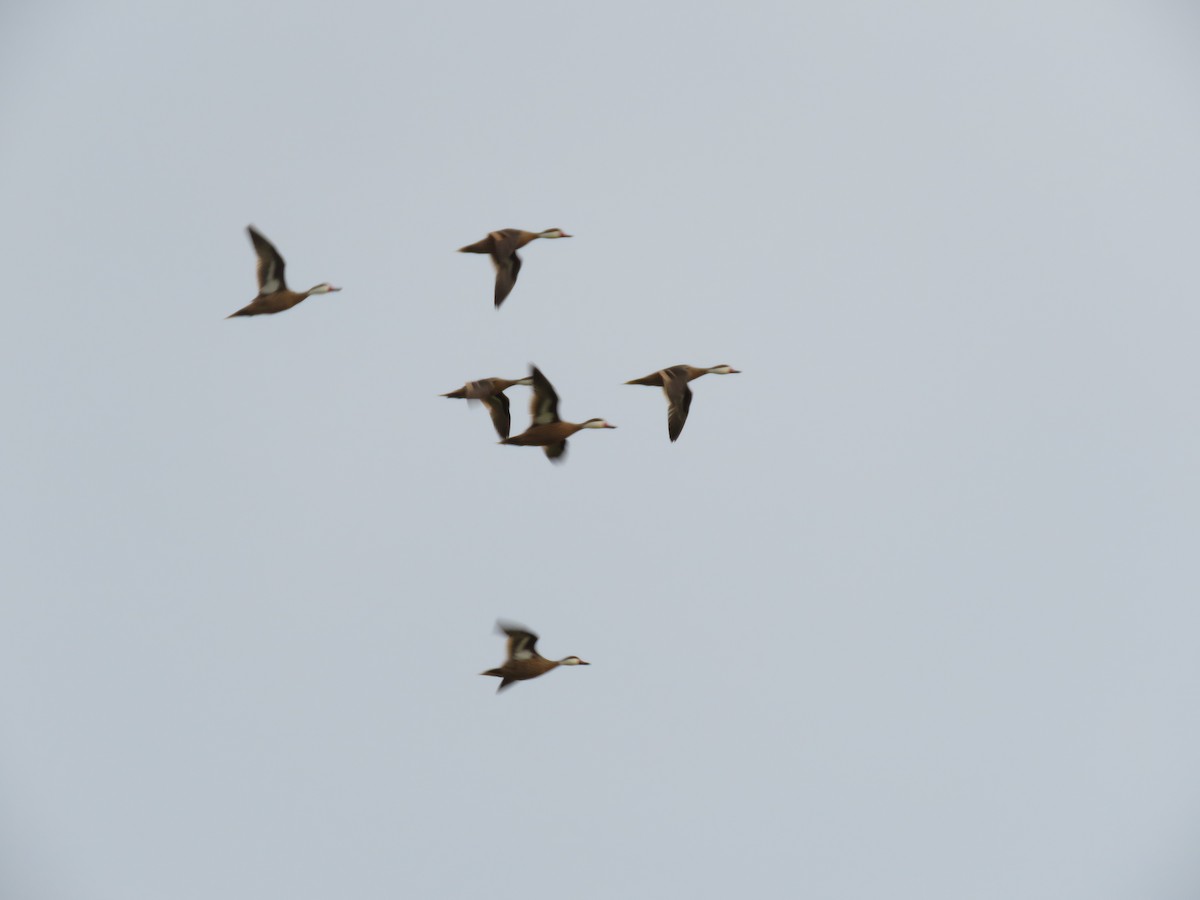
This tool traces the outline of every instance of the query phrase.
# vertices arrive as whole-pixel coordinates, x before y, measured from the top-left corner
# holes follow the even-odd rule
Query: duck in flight
[[[440,395],[444,397],[480,401],[488,408],[495,430],[502,440],[509,437],[511,422],[509,398],[503,392],[513,385],[532,385],[532,377],[527,377],[516,380],[511,380],[500,378],[487,378],[466,383],[465,387]]]
[[[482,672],[483,676],[494,676],[502,679],[496,693],[502,691],[516,681],[532,679],[560,666],[591,665],[576,656],[569,656],[559,660],[550,660],[543,657],[536,651],[537,635],[523,627],[502,620],[497,622],[497,630],[507,636],[507,658],[501,666]]]
[[[226,318],[278,313],[290,309],[312,295],[339,291],[342,289],[327,283],[321,283],[302,293],[288,290],[284,279],[285,261],[273,245],[251,225],[247,229],[257,255],[257,273],[259,292],[251,303]]]
[[[688,383],[706,374],[736,374],[740,372],[726,364],[705,368],[691,366],[683,364],[670,367],[641,378],[625,382],[629,384],[656,386],[661,386],[668,403],[668,429],[669,437],[672,442],[676,441],[684,426],[689,412],[692,399],[692,392]]]
[[[572,237],[556,227],[537,233],[511,228],[507,228],[491,232],[483,239],[473,244],[460,248],[459,252],[470,253],[489,254],[496,269],[494,304],[497,310],[512,291],[523,263],[516,251],[536,239],[542,238],[551,239]]]
[[[500,443],[509,445],[532,446],[541,446],[549,460],[561,463],[567,448],[567,438],[580,430],[590,428],[606,428],[611,429],[617,427],[599,418],[593,418],[580,423],[565,422],[559,418],[558,409],[559,399],[553,387],[537,367],[531,365],[531,374],[533,393],[531,404],[531,424],[523,434],[503,439]]]

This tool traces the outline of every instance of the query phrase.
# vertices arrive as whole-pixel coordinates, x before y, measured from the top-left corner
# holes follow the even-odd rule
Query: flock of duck
[[[598,417],[577,423],[563,421],[558,414],[559,398],[548,378],[533,364],[527,377],[513,380],[493,377],[474,381],[440,396],[482,402],[488,409],[501,444],[541,447],[550,461],[562,462],[569,437],[584,429],[611,429],[617,427]],[[301,293],[287,289],[284,258],[267,238],[250,225],[247,229],[257,257],[258,294],[250,303],[226,318],[282,313],[311,296],[342,290],[325,281]],[[489,255],[496,271],[494,306],[498,309],[513,290],[523,263],[517,251],[536,239],[555,239],[572,237],[556,227],[538,233],[509,228],[492,231],[482,240],[460,248],[459,252]],[[505,663],[480,674],[501,678],[498,692],[516,681],[532,679],[560,666],[589,665],[575,655],[555,661],[543,657],[536,651],[537,635],[520,626],[500,620],[497,628],[508,637]],[[706,368],[686,365],[671,366],[625,383],[661,387],[668,403],[668,434],[672,443],[678,439],[686,422],[692,399],[690,382],[706,374],[736,374],[739,370],[724,364]],[[522,434],[510,437],[511,415],[506,389],[518,385],[532,387],[531,424]]]

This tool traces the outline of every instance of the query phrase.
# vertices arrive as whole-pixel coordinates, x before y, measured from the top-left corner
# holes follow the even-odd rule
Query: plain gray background
[[[0,12],[0,222],[5,278],[0,645],[0,887],[13,900],[472,897],[1195,898],[1200,888],[1197,398],[1200,18],[1191,4],[1164,2],[690,3],[40,3],[18,0]],[[578,434],[561,468],[530,448],[498,447],[485,411],[436,396],[473,378],[522,375],[533,360],[559,389],[564,418],[607,417],[619,430]],[[293,289],[328,280],[345,288],[275,317],[223,320],[255,295],[251,221],[282,250]],[[487,259],[453,252],[498,227],[555,227],[577,237],[530,245],[518,287],[497,314]],[[498,615],[537,629],[544,653],[592,661],[494,695]],[[735,365],[744,375],[702,378],[682,440],[669,445],[662,392],[621,382],[679,362]],[[527,390],[514,388],[514,432],[526,426]]]

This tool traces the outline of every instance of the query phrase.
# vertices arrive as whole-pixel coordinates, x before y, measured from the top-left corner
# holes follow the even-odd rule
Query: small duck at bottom
[[[515,380],[499,378],[487,378],[469,382],[462,388],[440,395],[447,398],[466,399],[470,402],[481,401],[488,409],[495,429],[501,440],[509,437],[511,424],[510,403],[504,392],[508,388],[515,385],[532,385],[532,377],[526,377]]]
[[[525,628],[499,619],[496,630],[507,635],[507,660],[500,666],[481,673],[481,675],[498,677],[502,679],[497,689],[497,694],[516,681],[532,679],[560,666],[591,665],[576,656],[569,656],[557,661],[544,658],[536,650],[537,635]]]
[[[630,384],[662,387],[668,402],[668,427],[669,437],[672,442],[676,441],[684,427],[690,408],[693,393],[687,383],[706,374],[736,374],[740,372],[726,364],[705,368],[681,364],[664,369],[644,377],[626,382]]]
[[[259,292],[251,303],[225,318],[278,313],[290,309],[311,295],[340,291],[342,289],[327,283],[321,283],[302,293],[288,290],[284,279],[285,261],[273,245],[251,225],[247,229],[257,255],[257,273]]]
[[[556,227],[537,233],[511,228],[506,228],[491,232],[483,239],[473,244],[460,248],[459,252],[468,253],[489,254],[496,269],[496,277],[494,295],[494,305],[497,310],[514,288],[522,263],[516,251],[536,239],[543,238],[547,239],[568,238],[572,237]]]
[[[531,404],[531,423],[528,429],[520,435],[503,439],[501,444],[543,447],[546,456],[552,461],[561,462],[567,448],[566,439],[580,430],[588,428],[605,428],[612,429],[617,427],[599,418],[593,418],[581,423],[561,422],[558,413],[558,397],[553,387],[537,367],[531,365],[531,374],[533,393]]]

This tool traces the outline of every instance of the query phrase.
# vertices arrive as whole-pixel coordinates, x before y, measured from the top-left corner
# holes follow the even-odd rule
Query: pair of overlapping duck
[[[551,383],[535,366],[531,366],[531,375],[519,379],[487,378],[474,381],[441,396],[482,402],[488,408],[496,431],[503,444],[542,447],[549,460],[562,462],[570,436],[583,429],[616,427],[599,417],[579,423],[563,421],[558,412],[559,399]],[[285,261],[275,246],[251,225],[248,229],[256,254],[259,294],[250,303],[227,318],[279,313],[292,308],[310,296],[342,290],[328,283],[321,283],[304,292],[289,291],[284,277]],[[489,254],[496,270],[494,303],[497,310],[514,288],[522,263],[516,251],[539,238],[551,239],[572,237],[560,229],[553,228],[540,232],[506,229],[491,232],[482,241],[460,248],[460,252]],[[689,382],[705,374],[735,374],[737,370],[726,364],[706,368],[684,365],[672,366],[625,383],[661,387],[668,401],[668,434],[672,442],[677,440],[687,419],[692,399]],[[511,417],[509,400],[504,391],[515,385],[527,385],[533,388],[530,426],[521,434],[510,437]]]
[[[467,383],[463,388],[441,395],[445,397],[482,401],[488,408],[501,444],[525,446],[541,446],[549,460],[560,461],[566,450],[566,439],[582,429],[617,427],[600,418],[592,418],[580,423],[562,421],[558,413],[558,397],[552,385],[536,366],[531,366],[531,375],[521,379],[488,378]],[[687,365],[674,366],[625,383],[661,386],[668,401],[668,431],[671,442],[679,437],[690,409],[692,394],[688,382],[707,373],[732,374],[738,371],[725,364],[709,368],[700,368]],[[511,419],[509,401],[504,391],[515,385],[532,386],[531,423],[523,434],[509,437]]]

